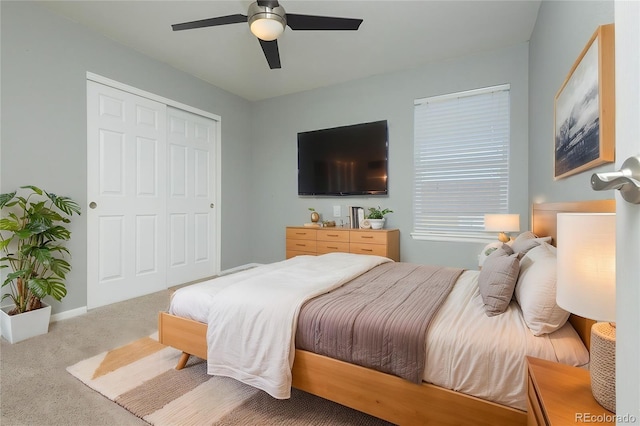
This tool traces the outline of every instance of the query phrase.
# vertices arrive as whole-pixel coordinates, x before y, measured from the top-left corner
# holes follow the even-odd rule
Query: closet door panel
[[[165,264],[167,247],[166,242],[166,105],[88,80],[87,85],[87,101],[88,205],[86,209],[88,230],[87,307],[92,308],[144,295],[166,288]]]
[[[215,230],[216,216],[215,202],[216,196],[213,190],[216,186],[214,179],[216,175],[214,169],[216,150],[216,121],[181,110],[169,107],[168,112],[169,176],[167,206],[169,215],[173,217],[177,215],[181,217],[180,221],[170,221],[168,231],[170,240],[180,242],[176,248],[172,248],[172,253],[167,275],[169,286],[210,277],[215,274],[216,258],[215,248],[216,234]]]

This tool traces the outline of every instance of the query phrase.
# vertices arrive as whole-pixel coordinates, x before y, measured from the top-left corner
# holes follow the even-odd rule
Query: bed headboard
[[[558,246],[557,235],[557,214],[571,212],[583,213],[592,212],[615,212],[615,200],[611,199],[609,200],[596,200],[577,202],[543,203],[533,204],[532,215],[532,232],[539,236],[551,236],[553,239],[553,244]],[[571,314],[569,320],[578,333],[588,349],[590,348],[591,327],[595,321]]]

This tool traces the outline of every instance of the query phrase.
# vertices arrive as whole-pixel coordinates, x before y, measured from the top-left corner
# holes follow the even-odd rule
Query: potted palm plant
[[[392,213],[393,211],[387,208],[383,209],[379,206],[376,208],[369,208],[369,213],[367,217],[372,229],[382,229],[384,225],[384,216],[389,213]]]
[[[75,213],[80,215],[80,208],[76,202],[66,197],[47,192],[37,187],[29,185],[10,193],[0,194],[0,208],[2,215],[0,222],[0,268],[11,268],[2,284],[3,292],[2,301],[9,298],[13,304],[0,308],[0,323],[3,336],[12,343],[40,334],[47,333],[51,307],[41,300],[49,295],[59,302],[67,294],[65,278],[71,267],[64,255],[69,255],[68,249],[61,243],[70,239],[71,233],[64,225],[70,222],[70,217]],[[43,324],[37,325],[31,323],[38,317],[44,317]]]

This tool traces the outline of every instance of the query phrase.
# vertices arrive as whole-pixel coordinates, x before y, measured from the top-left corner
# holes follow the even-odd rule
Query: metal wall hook
[[[596,173],[591,176],[591,185],[593,189],[599,191],[603,190],[616,189],[620,190],[622,197],[628,202],[635,204],[640,204],[640,157],[629,157],[622,165],[621,170],[616,172]]]

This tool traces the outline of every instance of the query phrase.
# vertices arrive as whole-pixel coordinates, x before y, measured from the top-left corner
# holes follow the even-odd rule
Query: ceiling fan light
[[[271,41],[276,39],[283,33],[285,28],[284,23],[277,19],[271,18],[257,18],[250,22],[250,29],[253,34],[260,39],[266,41]]]
[[[286,24],[286,13],[283,7],[279,5],[275,7],[261,6],[255,2],[250,5],[247,13],[249,26],[251,31],[255,36],[264,41],[272,41],[278,38],[284,31]]]

